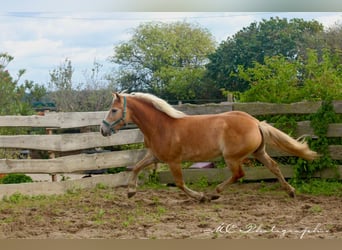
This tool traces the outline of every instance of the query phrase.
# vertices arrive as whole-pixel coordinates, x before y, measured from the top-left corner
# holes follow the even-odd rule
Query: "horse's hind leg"
[[[232,173],[232,176],[228,179],[220,184],[216,187],[216,191],[217,193],[221,193],[227,185],[235,183],[236,181],[244,176],[244,171],[242,170],[241,163],[240,161],[226,160],[225,160],[227,165],[230,169]]]
[[[253,154],[255,158],[266,166],[278,179],[281,184],[282,188],[283,187],[290,197],[295,197],[295,189],[287,182],[286,181],[278,166],[278,165],[266,152],[264,147],[263,147],[257,151]]]
[[[134,168],[133,168],[131,177],[128,183],[128,198],[130,198],[136,194],[137,178],[138,175],[141,170],[153,163],[156,163],[157,161],[157,160],[153,154],[149,151],[148,151],[144,158],[137,163]]]

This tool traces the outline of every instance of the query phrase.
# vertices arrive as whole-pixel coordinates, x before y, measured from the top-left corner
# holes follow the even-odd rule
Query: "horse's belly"
[[[184,149],[183,147],[182,157],[182,161],[191,161],[195,162],[202,161],[210,160],[214,159],[218,157],[222,154],[220,149],[215,147],[205,147],[201,146],[203,147],[193,147],[188,149]]]

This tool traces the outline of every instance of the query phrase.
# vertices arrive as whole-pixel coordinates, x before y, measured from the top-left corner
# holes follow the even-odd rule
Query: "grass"
[[[289,181],[292,186],[296,189],[297,194],[306,194],[316,196],[333,196],[342,197],[342,182],[337,180],[314,179],[305,181],[295,182]],[[260,181],[260,186],[259,191],[264,193],[265,192],[275,192],[282,191],[281,186],[279,182],[268,182]]]
[[[333,196],[342,197],[342,182],[334,180],[335,181],[328,180],[316,179],[312,179],[305,182],[304,181],[299,183],[291,183],[296,189],[298,193],[314,195],[319,196],[317,195]]]

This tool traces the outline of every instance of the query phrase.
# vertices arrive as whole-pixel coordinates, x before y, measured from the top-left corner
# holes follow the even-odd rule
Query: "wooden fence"
[[[50,159],[0,159],[0,173],[36,173],[45,174],[72,173],[134,165],[145,154],[145,149],[117,151],[88,154],[82,152],[82,150],[98,148],[115,145],[123,145],[143,142],[143,135],[138,128],[123,130],[109,137],[103,137],[99,132],[71,133],[62,133],[65,129],[82,128],[99,125],[106,112],[74,112],[70,113],[47,113],[43,116],[0,116],[0,127],[15,127],[46,128],[47,134],[41,135],[0,135],[0,148],[27,149],[48,151]],[[321,102],[300,102],[302,103],[284,104],[252,103],[230,103],[195,105],[183,104],[175,107],[189,114],[217,113],[235,110],[245,111],[253,115],[296,114],[307,114],[314,113],[321,107]],[[186,180],[191,180],[191,176],[197,177],[204,173],[208,176],[226,178],[230,172],[226,170],[215,169],[211,170],[184,170]],[[304,134],[314,136],[314,133],[309,121],[298,122],[296,137]],[[330,124],[327,134],[328,137],[342,137],[342,124]],[[330,145],[329,150],[332,158],[336,160],[342,160],[342,145]],[[247,179],[271,178],[260,173],[268,172],[259,167],[255,168],[258,176],[253,176],[252,170],[247,170]],[[335,113],[342,114],[342,101],[333,101]],[[170,182],[170,177],[165,173],[160,173],[161,181]],[[287,167],[283,171],[286,177],[291,177],[292,169]],[[271,151],[272,156],[285,155]],[[59,155],[65,155],[71,152],[78,152],[75,154],[57,157]],[[328,173],[319,173],[321,177]],[[0,194],[4,191],[0,187]],[[338,171],[342,173],[341,166]]]

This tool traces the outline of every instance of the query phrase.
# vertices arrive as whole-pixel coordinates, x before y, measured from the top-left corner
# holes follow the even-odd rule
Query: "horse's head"
[[[105,118],[102,122],[100,127],[100,131],[103,136],[109,136],[117,131],[126,124],[126,119],[127,105],[126,96],[122,96],[117,93],[113,93],[113,99],[110,110],[108,112]]]

